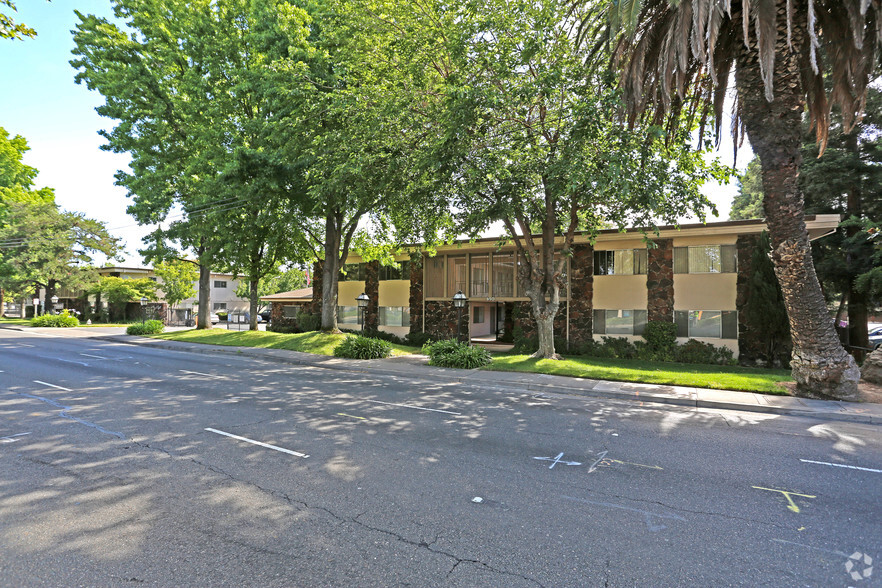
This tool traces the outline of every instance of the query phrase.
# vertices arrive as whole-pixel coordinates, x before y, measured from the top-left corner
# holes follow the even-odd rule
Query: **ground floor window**
[[[282,308],[282,314],[284,318],[296,318],[299,310],[299,306],[295,305],[284,305]]]
[[[359,324],[359,308],[356,306],[338,306],[338,323],[343,324],[351,324],[355,325]]]
[[[479,324],[485,322],[485,307],[476,306],[473,310],[473,323]]]
[[[678,337],[737,339],[737,311],[705,310],[681,310],[674,313],[678,331]]]
[[[398,327],[406,327],[410,326],[410,311],[409,307],[379,307],[379,325],[383,326]]]
[[[593,315],[593,333],[601,335],[642,335],[645,329],[647,317],[647,311],[643,309],[595,309]]]
[[[215,311],[222,310],[226,310],[228,304],[224,303],[213,303],[213,310]]]

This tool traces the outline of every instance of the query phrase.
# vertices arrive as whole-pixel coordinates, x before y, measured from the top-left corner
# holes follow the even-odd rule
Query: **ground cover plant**
[[[80,325],[79,321],[76,317],[69,314],[66,309],[59,314],[55,315],[49,315],[49,314],[36,317],[30,321],[31,326],[38,327],[76,327]]]
[[[144,322],[131,324],[127,327],[126,332],[129,335],[150,335],[162,333],[164,330],[164,326],[162,322],[158,320],[150,320]]]
[[[430,357],[430,365],[466,369],[475,369],[489,364],[493,361],[491,355],[484,347],[476,346],[450,339],[425,344],[422,349],[423,353]]]
[[[392,352],[392,344],[387,341],[379,339],[350,334],[338,345],[334,348],[334,355],[338,357],[354,359],[382,359],[390,356]]]

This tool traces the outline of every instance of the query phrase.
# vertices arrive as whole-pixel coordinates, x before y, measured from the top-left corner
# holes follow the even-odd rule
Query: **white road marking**
[[[5,443],[10,443],[18,441],[17,437],[26,436],[32,434],[29,432],[21,433],[8,436],[4,437],[0,437],[0,442]]]
[[[608,449],[598,454],[599,456],[597,460],[589,467],[588,473],[590,473],[594,472],[597,468],[598,464],[603,460],[608,453]]]
[[[93,358],[100,359],[109,359],[107,358],[102,356],[94,355],[86,353],[80,353],[80,355]]]
[[[676,520],[686,522],[684,518],[674,514],[662,514],[617,504],[605,502],[595,501],[567,496],[562,496],[563,499],[594,505],[623,510],[643,514],[649,531],[656,532],[665,529],[666,525],[653,522],[653,518]]]
[[[549,469],[553,469],[558,463],[562,463],[566,465],[573,466],[577,466],[582,465],[581,462],[569,461],[565,461],[561,459],[565,453],[563,451],[554,457],[533,457],[533,459],[537,460],[552,461],[552,463],[549,467]]]
[[[67,363],[71,363],[81,365],[86,367],[90,367],[88,363],[73,360],[69,360],[60,358],[50,357],[51,358],[46,358],[44,359],[49,359],[57,361],[59,361]]]
[[[211,378],[218,379],[224,379],[223,377],[205,373],[193,371],[184,370],[180,370],[180,372],[188,374],[198,375]]]
[[[455,412],[438,409],[426,408],[412,405],[400,404],[386,402],[366,399],[367,402],[375,403],[380,404],[414,409],[426,411],[436,412],[455,415],[461,415],[462,413]]]
[[[243,437],[211,428],[205,428],[206,431],[212,432],[238,440],[253,444],[303,458],[308,458],[309,455],[297,452],[287,449]]]
[[[71,389],[59,386],[45,382],[37,380],[34,380],[33,382],[47,386],[65,391],[72,391]]]
[[[882,473],[882,470],[849,465],[817,461],[812,460],[800,459],[801,462],[808,463],[851,469],[876,473]]]

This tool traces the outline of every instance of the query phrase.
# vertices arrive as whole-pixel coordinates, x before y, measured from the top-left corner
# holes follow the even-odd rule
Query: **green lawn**
[[[738,367],[671,363],[631,360],[620,360],[583,357],[566,359],[559,361],[531,358],[526,355],[515,355],[501,354],[495,356],[492,364],[482,369],[493,371],[508,371],[538,373],[607,380],[685,386],[716,389],[737,390],[786,395],[790,393],[776,383],[792,381],[789,371]]]
[[[482,369],[494,371],[507,371],[541,373],[595,379],[748,391],[784,395],[789,393],[776,383],[791,381],[790,372],[783,370],[670,363],[630,360],[617,360],[581,357],[558,361],[533,359],[525,355],[496,354],[492,364]],[[217,345],[282,349],[332,356],[334,348],[346,335],[315,332],[288,334],[259,331],[231,331],[223,329],[197,330],[193,329],[160,334],[151,338]],[[393,355],[417,353],[419,348],[393,345]]]
[[[312,332],[292,334],[287,334],[264,331],[231,331],[224,329],[196,330],[195,329],[159,334],[150,337],[158,339],[180,341],[216,345],[282,349],[332,356],[334,348],[342,341],[345,335],[341,334],[327,334],[320,332]],[[416,353],[420,350],[416,348],[393,344],[393,355],[400,355]]]
[[[30,319],[10,318],[4,318],[0,317],[0,324],[12,325],[21,326],[30,326]]]

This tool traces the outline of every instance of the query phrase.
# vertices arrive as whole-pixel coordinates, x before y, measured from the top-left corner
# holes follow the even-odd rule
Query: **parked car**
[[[869,344],[872,349],[879,349],[882,345],[882,326],[871,329],[869,332]]]
[[[218,324],[220,321],[219,315],[216,313],[210,313],[210,320],[211,324]],[[195,325],[198,321],[198,314],[194,314],[193,319]]]
[[[269,322],[271,318],[271,310],[264,310],[259,313],[259,317],[265,322]]]

